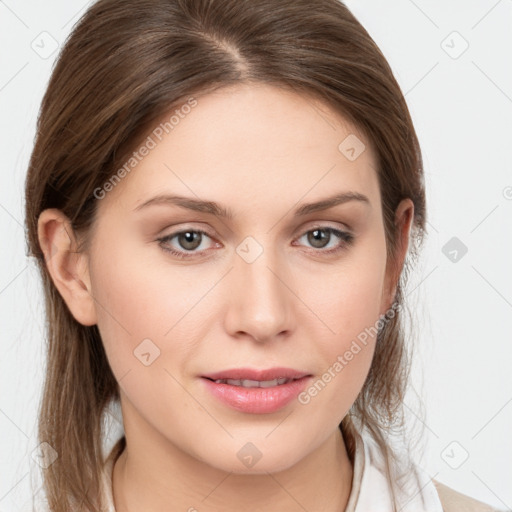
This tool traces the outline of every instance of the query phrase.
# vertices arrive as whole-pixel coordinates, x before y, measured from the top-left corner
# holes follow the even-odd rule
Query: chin
[[[286,470],[298,462],[297,451],[291,447],[289,452],[283,452],[278,449],[268,448],[259,450],[254,444],[247,442],[234,452],[234,457],[227,456],[227,450],[222,450],[221,454],[212,460],[203,459],[204,462],[223,471],[236,474],[245,475],[264,475],[268,473],[275,473]]]

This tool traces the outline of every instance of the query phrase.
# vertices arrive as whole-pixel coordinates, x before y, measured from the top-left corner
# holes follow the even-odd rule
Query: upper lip
[[[213,380],[223,380],[227,379],[238,380],[246,380],[263,381],[272,380],[280,378],[297,379],[310,375],[311,374],[290,368],[279,367],[263,369],[240,368],[230,369],[201,376]]]

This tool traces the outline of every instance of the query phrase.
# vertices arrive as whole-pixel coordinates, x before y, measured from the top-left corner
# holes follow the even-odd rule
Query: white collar
[[[344,512],[392,512],[393,508],[391,494],[388,482],[383,469],[384,460],[381,451],[375,441],[366,433],[362,434],[356,433],[356,447],[354,461],[352,489],[347,506]],[[405,492],[399,498],[398,509],[402,512],[443,512],[443,508],[433,481],[419,466],[411,461],[406,482],[401,482]]]

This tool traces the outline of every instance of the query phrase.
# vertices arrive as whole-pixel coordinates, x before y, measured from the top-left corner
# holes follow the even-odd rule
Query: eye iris
[[[178,234],[178,240],[180,244],[184,249],[191,250],[196,249],[200,245],[201,239],[201,233],[189,231]]]
[[[330,237],[330,233],[326,230],[316,229],[308,233],[308,240],[314,247],[319,248],[323,247],[327,244],[321,242],[329,241]],[[320,245],[317,243],[320,242]]]

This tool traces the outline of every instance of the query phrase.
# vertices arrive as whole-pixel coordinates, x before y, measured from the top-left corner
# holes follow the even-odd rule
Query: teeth
[[[214,382],[220,383],[249,388],[259,387],[264,388],[272,387],[284,384],[294,379],[282,378],[277,379],[264,381],[258,381],[246,379],[239,380],[235,379],[219,379]]]

